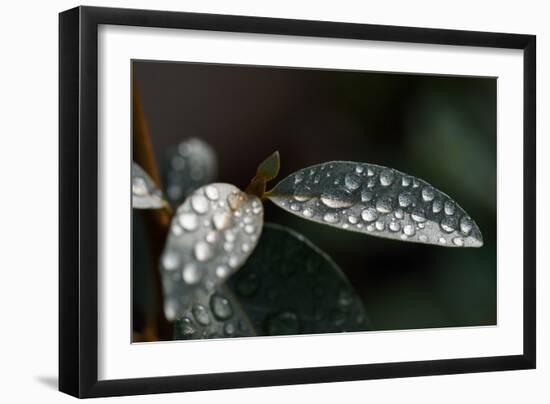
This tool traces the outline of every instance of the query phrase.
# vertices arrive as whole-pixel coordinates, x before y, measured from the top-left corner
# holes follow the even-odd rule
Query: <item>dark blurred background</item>
[[[244,189],[254,174],[257,164],[276,149],[281,153],[280,179],[303,167],[331,160],[350,160],[384,165],[424,179],[453,198],[475,219],[483,233],[485,245],[478,249],[447,248],[381,239],[327,227],[300,219],[266,202],[265,219],[299,231],[329,254],[342,269],[364,301],[373,329],[378,330],[496,324],[496,78],[485,78],[381,73],[187,63],[133,61],[133,78],[139,89],[157,160],[162,161],[167,149],[185,138],[198,137],[209,143],[218,155],[218,182],[230,182]],[[145,280],[134,285],[134,294],[148,294]]]

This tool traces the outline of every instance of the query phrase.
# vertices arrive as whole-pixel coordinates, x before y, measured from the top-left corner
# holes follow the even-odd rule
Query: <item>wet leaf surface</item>
[[[162,193],[160,190],[148,174],[136,163],[132,161],[132,207],[140,209],[152,209],[163,208],[165,204]]]
[[[252,252],[258,241],[263,225],[263,206],[259,198],[244,193],[231,184],[215,183],[200,188],[190,195],[177,210],[172,220],[170,231],[160,261],[160,268],[162,276],[165,299],[165,315],[170,321],[181,316],[186,307],[196,299],[196,291],[204,290],[210,291],[219,285],[241,266]]]
[[[258,245],[243,267],[228,280],[227,287],[231,290],[250,319],[258,335],[279,335],[308,334],[368,330],[367,318],[362,302],[340,269],[328,256],[298,233],[278,225],[266,224]]]
[[[339,161],[334,161],[305,168],[292,174],[280,182],[266,195],[270,200],[287,211],[305,219],[346,230],[392,239],[452,247],[479,247],[483,245],[481,232],[476,224],[460,206],[448,196],[424,181],[393,169],[371,164]]]

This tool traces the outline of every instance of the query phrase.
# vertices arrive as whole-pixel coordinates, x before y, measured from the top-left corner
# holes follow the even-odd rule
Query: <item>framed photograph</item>
[[[535,368],[535,36],[528,35],[157,11],[80,7],[60,13],[60,260],[59,389],[78,398],[431,375]]]

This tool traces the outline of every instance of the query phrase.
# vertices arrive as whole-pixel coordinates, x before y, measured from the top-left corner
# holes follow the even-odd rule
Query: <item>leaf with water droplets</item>
[[[257,247],[244,266],[227,281],[226,286],[231,290],[250,319],[258,335],[276,335],[309,334],[348,331],[364,331],[369,329],[364,305],[336,263],[327,255],[297,232],[278,225],[266,224]]]
[[[167,197],[173,206],[178,206],[189,195],[198,188],[214,181],[217,173],[217,157],[215,152],[209,144],[198,138],[190,138],[181,142],[174,148],[168,151],[163,167],[163,176]]]
[[[258,197],[246,194],[233,185],[221,183],[213,183],[200,188],[190,195],[178,209],[172,220],[170,231],[160,261],[165,299],[173,302],[165,312],[167,319],[173,320],[180,315],[182,310],[191,303],[196,290],[201,289],[211,290],[225,280],[243,264],[254,249],[261,233],[263,224],[263,205]]]
[[[132,207],[139,209],[152,209],[163,208],[166,203],[160,190],[148,174],[136,163],[132,161]]]
[[[194,293],[193,301],[187,306],[181,310],[178,317],[174,323],[174,339],[178,340],[201,339],[245,337],[257,335],[247,316],[236,299],[226,287],[221,286],[213,290],[209,291],[201,290]],[[171,304],[169,299],[166,304]]]
[[[287,177],[266,194],[269,199],[287,211],[306,219],[343,229],[386,238],[453,247],[479,247],[483,245],[482,235],[477,225],[460,206],[449,197],[426,182],[393,169],[371,164],[339,161],[334,161],[305,168]]]

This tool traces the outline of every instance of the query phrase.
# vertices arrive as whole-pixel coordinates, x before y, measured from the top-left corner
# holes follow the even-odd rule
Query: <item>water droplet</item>
[[[220,278],[224,278],[228,276],[230,271],[230,270],[227,266],[223,265],[219,265],[218,267],[217,265],[215,272],[217,277],[218,276]]]
[[[228,228],[231,224],[232,215],[228,212],[218,212],[213,215],[212,220],[214,227],[218,230],[222,230]]]
[[[415,228],[413,225],[409,224],[408,224],[403,227],[403,233],[408,236],[413,236],[415,233]]]
[[[210,300],[211,309],[216,318],[222,320],[226,320],[232,316],[233,312],[230,302],[224,297],[218,294],[213,294]]]
[[[209,232],[208,232],[205,238],[205,239],[207,242],[212,244],[219,240],[219,233],[215,231],[211,231]]]
[[[177,326],[182,334],[187,337],[192,336],[196,331],[191,321],[191,320],[186,317],[177,322]]]
[[[179,215],[178,220],[182,228],[188,231],[194,231],[198,226],[198,217],[193,213],[183,213]]]
[[[204,214],[208,211],[209,207],[208,199],[204,196],[199,194],[200,195],[194,195],[191,199],[191,205],[195,212],[199,214]]]
[[[454,217],[450,216],[446,216],[441,220],[440,225],[441,229],[446,232],[448,233],[452,233],[456,228],[456,220]]]
[[[285,311],[276,314],[269,317],[267,321],[266,332],[269,335],[284,335],[295,334],[299,333],[300,329],[299,319],[297,315],[293,312],[289,311]]]
[[[305,208],[302,213],[306,217],[312,217],[314,213],[312,209],[308,208]]]
[[[229,242],[234,242],[236,238],[234,231],[229,230],[225,232],[225,240]]]
[[[210,318],[207,310],[204,306],[199,304],[195,304],[192,309],[192,312],[193,316],[197,322],[198,323],[204,326],[209,325],[210,323]]]
[[[235,326],[231,323],[226,323],[224,327],[224,331],[225,335],[230,336],[232,336],[235,332]]]
[[[403,176],[402,179],[402,185],[403,187],[407,187],[409,186],[411,182],[411,178],[406,176]]]
[[[367,170],[367,174],[370,178],[370,176],[374,176],[375,174],[374,170],[369,167]]]
[[[364,167],[359,165],[355,167],[355,172],[358,174],[362,174],[364,171]]]
[[[417,188],[421,185],[420,184],[417,179],[413,178],[413,188]]]
[[[328,207],[333,208],[345,208],[350,207],[354,204],[354,200],[353,195],[348,192],[348,191],[337,188],[329,189],[322,193],[320,199],[322,203]]]
[[[134,195],[141,196],[146,196],[148,193],[147,185],[145,180],[143,178],[139,177],[133,177],[132,180],[132,192]]]
[[[396,209],[394,213],[395,218],[400,219],[400,220],[404,218],[404,213],[402,209]]]
[[[377,183],[376,178],[369,178],[369,179],[367,183],[367,187],[369,188],[373,188],[375,187]]]
[[[195,244],[194,248],[194,252],[195,258],[199,261],[203,262],[209,260],[213,255],[213,251],[209,244],[205,242],[200,241]]]
[[[323,220],[328,223],[335,223],[339,221],[339,217],[338,213],[334,212],[328,212],[323,216]]]
[[[344,307],[348,306],[353,303],[353,297],[348,290],[341,290],[339,294],[338,301],[339,305]]]
[[[375,228],[379,231],[383,231],[385,228],[385,223],[383,221],[379,220],[375,222]]]
[[[439,213],[443,208],[443,204],[441,200],[437,199],[436,199],[433,201],[432,210],[434,213]]]
[[[211,185],[210,185],[205,188],[205,195],[211,200],[217,200],[219,196],[219,194],[218,190],[215,186]]]
[[[350,173],[349,173],[345,175],[344,181],[345,185],[349,190],[354,191],[358,189],[361,185],[361,180],[357,175]]]
[[[374,231],[375,227],[373,224],[369,224],[367,227],[367,231],[371,232]]]
[[[388,186],[392,184],[394,178],[394,174],[393,170],[388,169],[384,169],[380,174],[380,184],[383,186]]]
[[[231,252],[233,250],[234,246],[235,245],[231,242],[225,242],[223,246],[225,252]]]
[[[186,265],[185,265],[182,271],[182,277],[185,283],[190,284],[190,285],[198,283],[201,278],[202,274],[201,270],[195,265],[193,264],[188,264]]]
[[[399,206],[400,206],[404,208],[409,206],[414,203],[413,202],[414,199],[412,195],[408,192],[403,192],[399,194],[398,199]]]
[[[299,171],[299,172],[295,174],[294,181],[295,179],[295,184],[299,183],[299,182],[303,181],[303,180],[305,176],[305,172],[303,171]]]
[[[296,203],[292,203],[290,206],[290,209],[293,211],[299,211],[301,209],[301,205]]]
[[[449,215],[453,215],[454,214],[456,209],[454,203],[453,203],[450,201],[446,201],[444,205],[444,210],[445,214]]]
[[[237,267],[239,264],[239,260],[237,256],[231,256],[228,260],[228,265],[232,268],[237,268]]]
[[[415,221],[421,223],[426,221],[426,218],[424,210],[420,208],[415,208],[411,214],[411,218]]]
[[[294,194],[293,196],[296,201],[303,202],[308,200],[312,198],[313,195],[310,186],[304,183],[300,183],[302,184],[297,185],[295,189]]]
[[[348,219],[349,223],[353,224],[357,224],[359,220],[359,218],[355,216],[349,216]]]
[[[441,244],[446,244],[446,239],[442,237],[441,238],[440,236],[439,241]]]
[[[464,241],[463,239],[459,237],[454,237],[456,238],[452,238],[454,239],[452,240],[455,245],[458,246],[462,247],[464,245]]]
[[[253,234],[255,231],[255,226],[250,224],[248,226],[247,224],[244,228],[245,233],[249,234]]]
[[[248,253],[246,252],[250,251],[250,245],[247,243],[243,243],[241,247],[241,249],[244,253]]]
[[[389,229],[394,232],[398,232],[401,228],[400,224],[397,222],[392,221],[389,225]]]
[[[174,252],[166,252],[162,258],[162,263],[163,267],[167,270],[172,270],[176,269],[179,265],[179,259],[178,255]]]
[[[182,228],[178,225],[174,223],[171,228],[172,233],[176,236],[180,236],[183,232]]]
[[[376,202],[376,210],[381,213],[388,213],[392,211],[393,207],[393,202],[391,198],[389,197],[381,197],[383,198],[379,198]]]
[[[426,235],[423,234],[419,236],[419,240],[423,242],[427,242],[428,239]]]
[[[378,214],[375,208],[370,207],[365,209],[361,212],[361,216],[364,221],[370,222],[374,221],[378,218]]]
[[[364,202],[368,202],[372,200],[375,194],[367,188],[363,188],[361,192],[361,201]]]
[[[468,235],[469,235],[472,230],[473,226],[473,222],[472,221],[469,217],[465,216],[461,218],[460,223],[460,229],[463,234],[467,236]]]
[[[421,192],[422,196],[422,198],[425,202],[429,202],[433,200],[435,196],[435,192],[433,189],[433,188],[427,186],[423,188]]]

